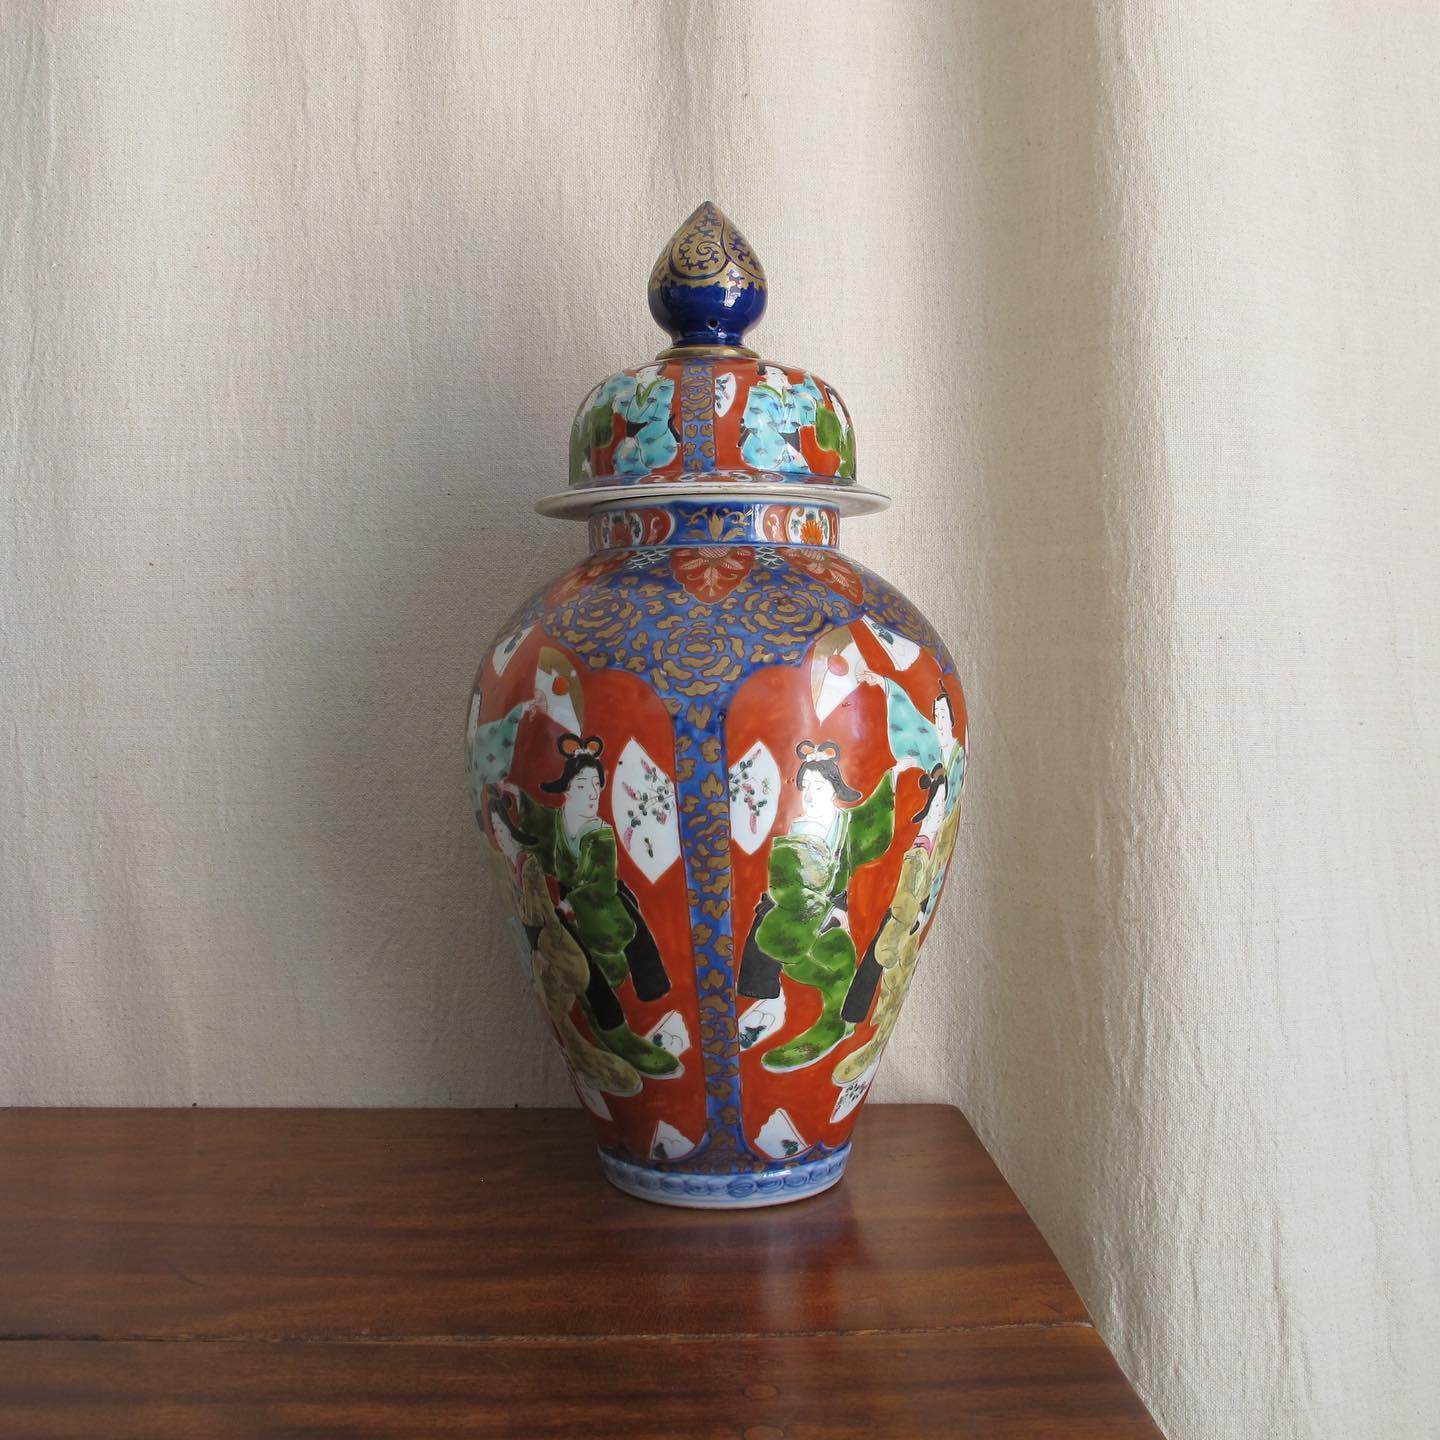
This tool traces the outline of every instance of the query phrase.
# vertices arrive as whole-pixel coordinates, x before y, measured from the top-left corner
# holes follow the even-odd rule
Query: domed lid
[[[848,411],[836,390],[809,370],[765,361],[742,342],[765,311],[768,289],[764,267],[735,225],[707,200],[678,229],[654,264],[647,289],[651,314],[673,341],[651,363],[622,371],[597,384],[581,405],[571,431],[569,490],[545,498],[535,507],[542,513],[582,518],[598,503],[633,497],[640,486],[648,498],[717,496],[794,499],[802,486],[809,501],[834,505],[842,514],[863,514],[885,507],[886,497],[856,486],[855,439]]]

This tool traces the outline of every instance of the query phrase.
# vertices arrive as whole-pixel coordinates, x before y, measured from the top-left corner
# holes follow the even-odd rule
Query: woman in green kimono
[[[831,1078],[841,1087],[860,1077],[879,1058],[896,1024],[917,963],[919,951],[954,845],[960,811],[948,807],[948,780],[944,767],[938,764],[920,782],[927,795],[923,809],[912,819],[921,826],[903,861],[895,896],[867,956],[874,961],[882,979],[871,1040],[836,1065]],[[864,971],[856,972],[857,984]]]
[[[634,895],[619,877],[615,830],[599,818],[600,796],[605,784],[600,737],[581,738],[568,732],[557,741],[564,763],[561,775],[539,788],[565,797],[561,809],[547,807],[511,786],[519,801],[521,828],[533,838],[532,852],[559,887],[558,915],[586,958],[589,976],[581,1003],[599,1042],[645,1075],[660,1079],[680,1074],[682,1066],[672,1053],[638,1035],[629,1027],[614,991],[628,977],[633,980],[637,997],[644,1002],[660,998],[671,988],[653,937],[640,912]]]
[[[491,790],[486,803],[487,832],[492,842],[490,853],[500,891],[511,899],[528,944],[534,985],[576,1075],[586,1078],[602,1091],[617,1096],[635,1095],[643,1088],[639,1072],[624,1059],[585,1040],[570,1015],[576,1002],[585,992],[589,979],[586,957],[557,914],[540,861],[530,851],[536,840],[518,827],[512,810],[498,791]]]
[[[894,833],[894,783],[889,771],[867,799],[846,783],[839,768],[840,747],[833,742],[804,742],[796,748],[801,761],[794,780],[802,795],[802,813],[770,847],[767,892],[761,897],[742,957],[738,989],[745,996],[764,1000],[780,995],[782,974],[821,993],[823,1013],[802,1035],[765,1053],[764,1068],[778,1073],[805,1067],[821,1059],[854,1029],[841,1016],[842,1005],[856,969],[856,950],[848,928],[848,886],[856,868],[884,855]],[[843,810],[836,801],[861,802]]]

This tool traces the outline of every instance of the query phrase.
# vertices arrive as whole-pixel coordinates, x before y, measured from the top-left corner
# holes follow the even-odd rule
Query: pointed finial
[[[752,356],[743,346],[744,333],[760,320],[767,301],[767,284],[762,264],[734,224],[708,199],[693,212],[675,233],[656,262],[648,286],[649,309],[658,324],[672,336],[675,352],[721,347]]]

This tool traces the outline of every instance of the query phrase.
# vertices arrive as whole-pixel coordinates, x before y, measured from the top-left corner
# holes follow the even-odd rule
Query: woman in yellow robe
[[[880,993],[873,1016],[874,1034],[868,1042],[838,1063],[832,1073],[834,1083],[843,1086],[858,1078],[879,1058],[896,1025],[918,962],[918,955],[954,845],[960,810],[947,804],[948,783],[945,766],[938,764],[920,782],[927,793],[924,809],[915,817],[921,827],[904,857],[896,892],[873,945],[873,955],[881,970]]]
[[[489,831],[495,845],[491,855],[502,894],[509,893],[530,945],[535,988],[574,1069],[602,1091],[619,1096],[635,1095],[643,1087],[640,1073],[623,1058],[586,1040],[571,1019],[571,1010],[590,984],[590,965],[580,945],[556,912],[541,861],[530,851],[535,841],[520,830],[500,796],[494,793],[488,802]]]

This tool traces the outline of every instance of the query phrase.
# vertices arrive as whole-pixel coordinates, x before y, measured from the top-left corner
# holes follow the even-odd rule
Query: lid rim
[[[771,483],[743,481],[680,481],[670,480],[618,486],[599,486],[586,489],[566,489],[542,497],[534,503],[535,512],[551,518],[586,520],[595,510],[657,503],[669,500],[695,500],[725,502],[772,501],[794,504],[819,504],[835,509],[841,518],[853,518],[879,512],[889,507],[891,498],[883,493],[859,487],[798,481]]]

